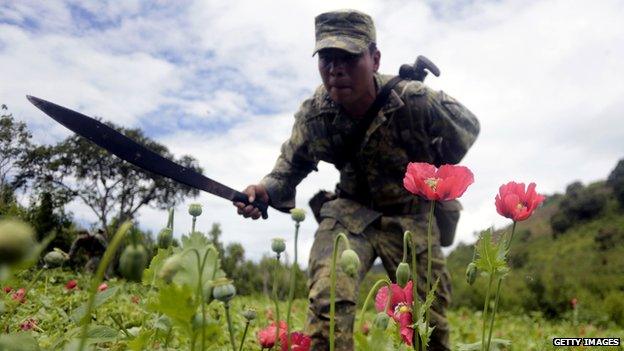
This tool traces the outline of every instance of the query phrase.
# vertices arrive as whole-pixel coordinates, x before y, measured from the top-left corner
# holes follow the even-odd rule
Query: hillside
[[[621,200],[622,182],[614,183],[611,175],[608,181],[601,181],[584,186],[577,182],[569,185],[565,194],[556,194],[549,197],[530,219],[518,223],[511,248],[510,261],[511,271],[503,283],[500,309],[521,312],[538,311],[548,317],[572,318],[571,299],[577,298],[578,319],[603,324],[614,323],[624,327],[624,207]],[[448,266],[453,282],[453,307],[467,307],[482,310],[486,284],[481,276],[472,287],[466,283],[465,270],[473,255],[473,245],[459,245],[448,257]],[[511,225],[495,233],[500,234],[511,229]]]

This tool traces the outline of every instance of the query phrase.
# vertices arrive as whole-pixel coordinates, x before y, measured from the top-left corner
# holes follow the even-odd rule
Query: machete
[[[28,100],[49,116],[75,133],[87,139],[120,158],[133,164],[142,169],[168,178],[191,187],[202,190],[234,202],[241,202],[249,206],[248,196],[225,185],[215,181],[189,168],[180,165],[158,154],[112,128],[90,117],[48,101],[32,96],[27,96]],[[267,218],[267,204],[257,199],[251,204],[262,212],[262,218]]]

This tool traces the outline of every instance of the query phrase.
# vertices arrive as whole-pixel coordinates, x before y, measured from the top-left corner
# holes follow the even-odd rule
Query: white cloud
[[[463,163],[472,168],[477,180],[462,199],[465,208],[455,241],[472,242],[472,232],[493,225],[501,226],[509,222],[497,215],[492,202],[500,184],[513,180],[538,183],[538,190],[547,193],[561,191],[574,179],[586,182],[604,178],[623,154],[624,140],[622,67],[624,28],[618,24],[624,13],[622,2],[538,1],[506,1],[444,2],[391,1],[296,3],[284,1],[265,3],[249,1],[197,1],[175,6],[158,1],[153,7],[136,2],[71,2],[21,2],[0,6],[0,75],[5,83],[0,86],[0,99],[16,116],[29,122],[39,142],[53,142],[68,133],[46,119],[23,98],[28,92],[93,115],[98,115],[127,126],[159,126],[158,138],[177,155],[191,154],[198,158],[207,175],[238,189],[260,179],[272,166],[282,142],[289,136],[294,111],[319,82],[315,60],[312,56],[314,16],[325,10],[354,7],[371,14],[376,21],[383,73],[396,73],[400,64],[413,61],[419,53],[430,57],[442,70],[441,78],[428,77],[428,85],[445,91],[467,105],[481,119],[482,133]],[[221,221],[226,241],[242,241],[250,257],[258,258],[268,250],[270,236],[291,238],[292,224],[287,216],[273,211],[270,221],[249,221],[238,217],[231,205],[206,193],[196,200],[206,205],[199,229],[208,230],[210,222]],[[338,175],[333,166],[322,164],[319,172],[308,176],[298,190],[298,204],[303,207],[318,188],[332,189]],[[165,222],[164,213],[148,209],[141,212],[140,223],[156,232]],[[300,252],[306,262],[315,227],[311,214],[302,227]],[[89,10],[97,25],[89,26],[89,16],[76,20],[72,7]],[[204,129],[204,122],[225,123],[229,129]],[[176,219],[182,228],[190,228],[190,217],[180,214]],[[82,206],[72,206],[76,214],[88,220],[91,216]],[[178,206],[179,213],[186,212],[186,204]]]

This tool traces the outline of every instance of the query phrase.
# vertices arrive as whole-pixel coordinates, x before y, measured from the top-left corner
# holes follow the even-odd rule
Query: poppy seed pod
[[[68,258],[66,254],[65,255],[61,252],[57,251],[50,251],[45,255],[43,259],[45,263],[47,266],[52,268],[61,266],[64,262],[66,262]]]
[[[131,281],[140,282],[142,279],[143,272],[147,263],[147,253],[145,249],[142,245],[129,245],[124,250],[120,258],[119,267],[121,275],[126,279]]]
[[[231,281],[225,278],[220,278],[215,281],[213,289],[213,297],[218,300],[225,303],[229,302],[236,294],[236,290],[234,286]]]
[[[15,220],[6,220],[1,222],[0,223],[0,264],[11,264],[16,263],[25,259],[31,251],[35,243],[34,236],[34,232],[31,226],[23,222]]]
[[[298,223],[304,221],[305,219],[305,211],[302,209],[298,208],[294,208],[290,210],[291,216],[291,217],[294,221]]]
[[[285,251],[286,247],[286,245],[284,239],[278,238],[274,238],[273,240],[272,238],[271,249],[278,255]]]
[[[173,240],[173,232],[171,228],[164,228],[159,232],[157,240],[158,242],[158,246],[161,248],[166,248],[170,246]]]
[[[257,315],[256,311],[253,309],[247,309],[242,313],[244,317],[247,321],[250,321],[255,319]]]
[[[347,249],[342,252],[340,259],[340,265],[342,269],[345,273],[351,277],[355,277],[357,275],[360,265],[360,261],[358,256],[356,252],[351,249]]]
[[[474,262],[470,262],[466,270],[466,279],[468,284],[471,285],[475,282],[477,274],[477,267],[475,263]]]
[[[389,322],[389,317],[387,313],[383,312],[379,312],[375,317],[373,325],[376,328],[382,330],[386,330],[387,327]]]
[[[411,273],[409,264],[405,263],[406,262],[401,262],[398,266],[396,272],[396,279],[397,283],[401,288],[405,287],[410,278]]]
[[[188,212],[191,216],[196,217],[200,216],[202,213],[202,208],[201,204],[195,203],[189,205]]]
[[[159,277],[167,282],[171,282],[176,273],[182,268],[182,261],[180,255],[173,255],[166,259],[163,264],[159,272]]]

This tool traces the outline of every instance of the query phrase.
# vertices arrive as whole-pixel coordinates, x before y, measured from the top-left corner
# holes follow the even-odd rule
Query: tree
[[[32,136],[28,130],[26,124],[22,122],[15,121],[11,113],[9,113],[6,105],[2,104],[0,107],[0,201],[0,208],[4,207],[6,199],[12,199],[15,190],[22,184],[16,181],[15,176],[19,170],[19,164],[27,155],[32,148],[30,140]]]
[[[211,229],[209,233],[209,238],[211,242],[215,247],[219,253],[219,257],[224,257],[224,250],[223,245],[220,241],[220,237],[222,233],[222,231],[219,223],[213,223]]]
[[[55,145],[37,147],[32,150],[22,165],[23,172],[19,176],[20,181],[32,180],[34,186],[46,188],[60,198],[67,202],[76,198],[89,207],[96,216],[101,227],[109,234],[109,222],[121,223],[134,217],[139,209],[146,205],[163,210],[167,209],[182,201],[189,196],[195,197],[199,194],[198,190],[178,183],[162,176],[150,174],[131,164],[120,159],[82,137],[75,135],[69,137]],[[166,147],[148,138],[138,129],[125,129],[107,121],[106,124],[161,155],[173,160],[173,156]],[[202,171],[193,157],[186,155],[175,161],[180,164],[201,173]]]

